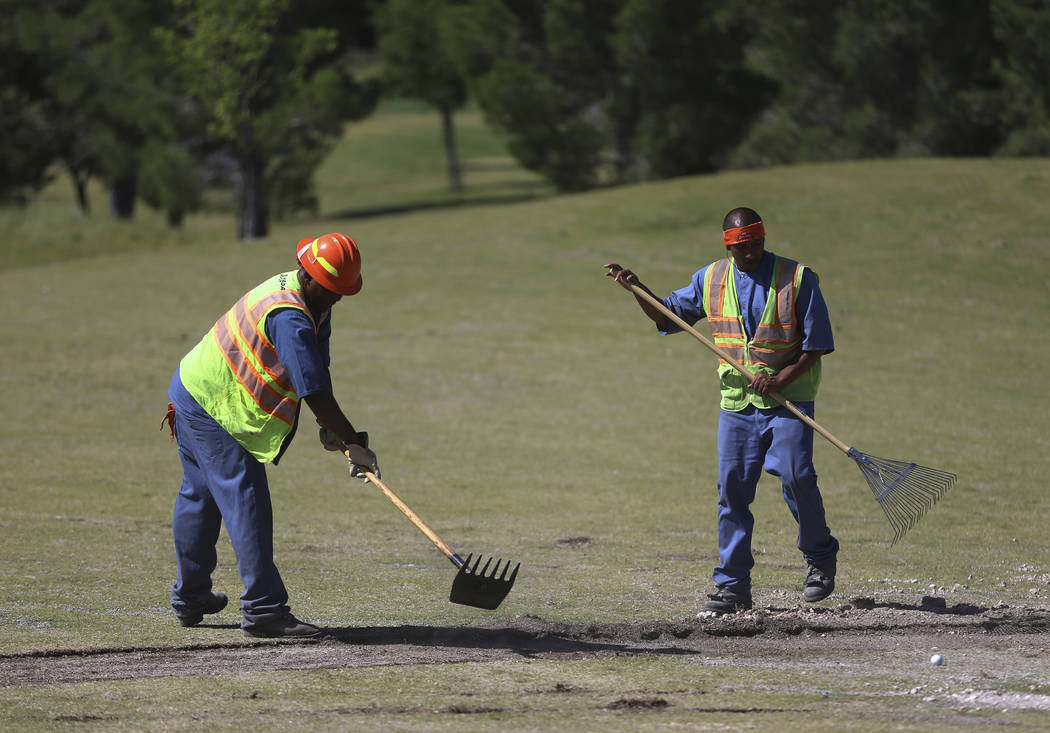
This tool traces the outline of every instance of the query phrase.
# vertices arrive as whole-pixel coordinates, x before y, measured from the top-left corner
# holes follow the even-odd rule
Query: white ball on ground
[[[930,663],[935,666],[943,664],[943,659],[942,655],[938,654],[933,654],[930,659]]]

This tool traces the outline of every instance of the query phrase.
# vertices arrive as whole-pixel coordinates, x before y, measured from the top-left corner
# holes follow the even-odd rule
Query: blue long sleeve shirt
[[[294,308],[280,308],[271,312],[266,320],[266,335],[274,346],[277,356],[300,400],[300,404],[291,430],[285,439],[278,454],[272,462],[276,465],[289,446],[297,430],[303,398],[312,394],[333,392],[329,370],[330,354],[331,317],[326,318],[316,333],[309,317],[301,310]]]

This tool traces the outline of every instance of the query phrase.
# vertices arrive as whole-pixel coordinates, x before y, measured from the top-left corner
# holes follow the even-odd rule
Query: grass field
[[[330,628],[513,627],[529,619],[579,625],[693,620],[706,595],[714,552],[716,384],[712,358],[688,336],[658,337],[625,292],[602,276],[606,261],[632,267],[658,294],[683,285],[694,270],[720,256],[720,221],[732,206],[751,205],[766,218],[769,249],[807,263],[819,273],[832,316],[838,350],[826,359],[816,419],[865,452],[955,471],[958,486],[898,545],[854,464],[818,437],[816,461],[832,528],[842,544],[837,592],[818,607],[831,609],[859,597],[912,605],[928,594],[984,608],[1050,606],[1050,492],[1050,412],[1040,374],[1050,354],[1043,312],[1050,301],[1050,167],[1045,160],[900,160],[734,172],[560,197],[516,166],[473,112],[460,116],[466,190],[446,192],[437,117],[397,104],[354,126],[320,171],[322,210],[315,218],[276,223],[266,241],[236,242],[232,216],[201,214],[173,233],[148,209],[130,223],[113,223],[101,212],[80,218],[61,179],[24,212],[5,211],[3,324],[8,380],[0,479],[0,662],[79,650],[225,649],[242,643],[234,604],[214,624],[186,631],[176,625],[167,602],[174,571],[168,522],[180,474],[174,447],[158,428],[173,367],[221,313],[249,287],[292,264],[297,239],[335,229],[351,234],[363,249],[365,288],[334,311],[333,375],[337,396],[356,425],[370,432],[388,484],[456,549],[522,561],[518,584],[498,611],[486,612],[445,602],[454,569],[374,488],[348,479],[344,465],[305,429],[281,465],[269,471],[275,506],[277,558],[298,616]],[[690,655],[573,655],[464,663],[245,673],[222,665],[191,675],[132,680],[0,686],[0,726],[42,731],[89,721],[95,729],[260,728],[435,730],[610,728],[940,730],[1004,722],[1035,731],[1050,724],[1050,712],[970,711],[947,704],[925,717],[913,689],[929,682],[928,654],[861,653],[832,646],[813,657],[728,655],[720,666]],[[777,483],[766,476],[757,500],[755,603],[795,608],[805,570]],[[1050,694],[1046,658],[1022,664],[988,650],[973,654],[965,679],[986,689]],[[241,587],[225,533],[215,583],[235,597]],[[871,697],[874,681],[901,694]]]

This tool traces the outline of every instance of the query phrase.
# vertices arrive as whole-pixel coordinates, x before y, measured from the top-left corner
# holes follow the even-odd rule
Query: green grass
[[[229,628],[183,630],[173,623],[167,596],[174,573],[169,522],[180,470],[174,448],[159,427],[172,368],[221,312],[249,287],[290,264],[299,237],[339,229],[355,237],[363,251],[365,290],[336,309],[332,349],[335,392],[355,424],[370,431],[388,484],[457,549],[521,560],[520,579],[503,607],[491,613],[445,603],[453,568],[373,487],[350,481],[338,457],[322,451],[306,429],[280,466],[269,470],[275,505],[277,558],[298,614],[323,626],[510,623],[525,613],[565,622],[674,620],[692,617],[703,602],[715,553],[714,492],[717,389],[711,356],[689,337],[660,338],[624,292],[603,277],[602,263],[618,260],[661,294],[685,283],[692,272],[720,255],[720,218],[733,205],[752,205],[766,217],[770,249],[815,267],[831,309],[838,351],[827,357],[816,419],[841,438],[867,452],[958,472],[958,485],[899,545],[889,546],[891,532],[853,463],[818,437],[816,461],[833,530],[842,542],[837,600],[863,595],[915,602],[932,590],[953,602],[1047,606],[1050,419],[1039,375],[1050,354],[1043,314],[1047,300],[1050,173],[1045,160],[906,160],[735,172],[559,197],[513,163],[471,110],[459,117],[467,192],[446,191],[437,115],[397,104],[353,126],[320,173],[323,210],[317,218],[276,223],[268,240],[237,243],[232,216],[201,215],[173,233],[147,208],[132,223],[111,222],[101,211],[85,219],[73,210],[66,181],[58,181],[24,212],[0,211],[5,230],[2,340],[9,374],[0,439],[0,652],[223,642],[238,638]],[[111,727],[158,728],[169,713],[208,705],[217,727],[235,727],[248,708],[271,728],[293,718],[332,728],[360,724],[353,711],[395,688],[410,691],[388,726],[437,730],[458,725],[558,728],[594,719],[623,730],[639,721],[603,708],[615,694],[666,695],[674,707],[658,714],[670,725],[680,707],[712,707],[702,696],[717,674],[678,685],[691,661],[612,660],[385,670],[360,670],[48,686],[33,689],[34,704],[15,703],[25,691],[0,690],[0,714],[31,730],[55,723],[39,710],[103,716],[107,704],[123,712]],[[804,569],[777,485],[766,476],[757,501],[755,600],[798,590]],[[488,680],[492,686],[471,705],[504,709],[497,698],[516,692],[530,700],[521,715],[428,713],[449,704],[453,682]],[[240,582],[225,534],[216,583],[236,597]],[[585,691],[577,701],[543,694],[565,676]],[[814,704],[823,682],[798,699],[762,703],[789,710]],[[587,536],[592,543],[576,549],[558,540]]]
[[[996,721],[995,712],[970,711],[949,717],[908,688],[917,686],[929,694],[951,676],[926,673],[907,678],[871,673],[875,657],[854,652],[811,656],[800,670],[797,658],[742,657],[733,666],[698,657],[648,657],[593,659],[584,661],[536,660],[445,665],[436,673],[431,666],[243,674],[234,671],[222,677],[222,694],[216,694],[214,677],[151,679],[48,687],[14,711],[9,722],[21,729],[43,729],[87,723],[106,730],[119,728],[131,709],[138,728],[153,730],[243,729],[247,721],[265,721],[265,729],[435,731],[514,730],[535,731],[568,730],[790,730],[878,732],[888,730],[955,731]],[[1037,711],[1019,711],[997,719],[1015,730],[1038,730],[1042,719]],[[186,709],[186,700],[198,701],[189,715],[179,718],[170,711]],[[846,692],[843,677],[857,681]]]

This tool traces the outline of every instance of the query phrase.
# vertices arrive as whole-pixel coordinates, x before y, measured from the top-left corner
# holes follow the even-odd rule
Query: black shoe
[[[214,614],[223,610],[228,605],[228,598],[224,593],[218,592],[211,592],[209,600],[197,611],[182,615],[176,612],[176,616],[183,627],[192,627],[202,622],[204,614]]]
[[[290,613],[285,616],[266,623],[243,628],[244,636],[255,638],[276,638],[285,637],[308,638],[319,636],[322,632],[318,627],[298,620]]]
[[[829,570],[810,565],[804,586],[803,597],[806,602],[816,602],[827,598],[833,591],[835,587],[835,567],[831,566]]]
[[[719,588],[716,593],[708,596],[710,600],[703,606],[703,611],[721,614],[735,613],[739,611],[750,610],[752,606],[752,598],[750,594],[737,593],[727,588]]]

